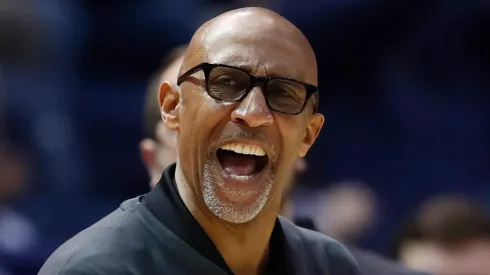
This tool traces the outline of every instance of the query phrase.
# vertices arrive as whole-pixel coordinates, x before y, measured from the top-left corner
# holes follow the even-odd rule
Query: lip
[[[219,188],[217,192],[224,194],[223,199],[230,202],[234,203],[236,205],[247,205],[253,202],[262,189],[266,183],[265,179],[266,175],[266,170],[270,168],[270,164],[267,164],[262,171],[254,174],[250,179],[246,180],[238,180],[231,178],[230,174],[225,171],[221,166],[218,160],[216,159],[219,171],[219,175],[222,183],[218,183]],[[230,194],[230,189],[232,191]]]

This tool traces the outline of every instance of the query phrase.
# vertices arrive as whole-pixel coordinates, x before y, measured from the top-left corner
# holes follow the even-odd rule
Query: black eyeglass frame
[[[180,76],[177,81],[177,85],[179,85],[186,80],[189,76],[201,70],[203,71],[205,78],[205,85],[206,91],[208,95],[215,99],[219,100],[228,101],[219,98],[213,95],[209,91],[209,77],[212,70],[218,67],[223,67],[238,70],[246,74],[250,77],[250,82],[249,86],[245,92],[240,98],[231,101],[235,102],[243,100],[253,88],[257,86],[261,86],[264,92],[264,95],[267,106],[270,110],[273,110],[284,114],[295,115],[300,114],[305,108],[307,104],[309,99],[312,95],[316,94],[316,100],[314,103],[314,108],[313,113],[317,112],[319,96],[318,93],[318,87],[311,84],[299,81],[291,78],[277,77],[258,77],[243,69],[228,65],[216,63],[211,63],[203,62],[192,68],[187,71]],[[270,106],[267,93],[267,83],[271,80],[285,80],[294,82],[304,86],[306,93],[304,102],[302,107],[297,112],[291,113],[278,110]]]

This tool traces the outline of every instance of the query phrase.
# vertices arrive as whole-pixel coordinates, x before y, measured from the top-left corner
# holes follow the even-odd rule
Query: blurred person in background
[[[146,92],[146,99],[144,107],[145,129],[147,137],[140,142],[140,148],[141,156],[149,174],[152,188],[159,181],[163,172],[167,166],[177,160],[176,156],[175,133],[164,126],[162,121],[157,99],[161,84],[165,81],[176,81],[185,52],[185,45],[171,51],[165,59],[161,67],[150,80],[150,84]],[[330,207],[322,207],[321,211],[328,211],[316,213],[321,217],[319,220],[327,218],[331,215],[340,218],[334,218],[330,221],[335,224],[323,233],[330,234],[329,229],[338,233],[336,237],[346,236],[340,231],[353,232],[346,234],[350,236],[357,234],[370,219],[373,209],[373,195],[366,186],[359,184],[352,184],[344,185],[339,183],[326,197]],[[391,275],[396,274],[400,275],[421,274],[404,268],[376,254],[353,248],[349,248],[358,262],[362,275]],[[281,215],[293,220],[298,225],[306,228],[315,230],[314,221],[308,218],[294,218],[294,205],[291,193],[300,179],[302,173],[306,172],[307,168],[306,158],[297,158],[293,168],[294,172],[293,180],[285,188],[281,209]],[[352,210],[352,214],[346,213],[345,205]],[[364,213],[358,208],[366,208]],[[342,230],[335,231],[334,228],[342,228]],[[340,216],[348,216],[342,219]]]
[[[164,59],[160,68],[150,80],[150,83],[146,93],[145,103],[143,117],[146,136],[139,144],[140,151],[143,162],[148,171],[150,179],[150,186],[154,187],[161,178],[163,171],[171,164],[176,162],[177,158],[177,143],[175,131],[169,129],[163,124],[158,103],[158,95],[160,87],[164,81],[169,81],[176,82],[186,49],[186,44],[172,50],[168,56]]]
[[[43,39],[41,35],[43,28],[39,24],[35,24],[33,18],[36,14],[29,0],[23,2],[12,0],[4,0],[0,2],[0,64],[7,62],[12,62],[33,63],[39,58],[40,50],[43,45]]]
[[[177,131],[178,162],[166,168],[159,183],[146,195],[124,202],[119,209],[65,243],[48,260],[38,274],[73,274],[121,274],[130,271],[134,274],[176,273],[181,274],[325,274],[349,275],[360,274],[355,261],[343,246],[322,234],[297,227],[285,219],[277,217],[283,192],[293,173],[291,169],[299,155],[303,157],[313,144],[323,124],[323,115],[316,112],[316,81],[317,69],[314,54],[307,40],[295,26],[276,13],[261,8],[245,8],[223,14],[206,23],[196,31],[186,52],[177,85],[165,81],[160,88],[159,100],[164,126]]]
[[[39,56],[39,47],[32,47],[32,45],[40,45],[42,39],[38,35],[40,28],[28,20],[32,11],[31,6],[20,4],[16,1],[0,1],[0,275],[33,274],[39,267],[34,250],[39,244],[39,233],[36,227],[29,218],[18,212],[12,205],[13,201],[21,195],[29,176],[29,169],[26,157],[18,145],[13,143],[10,133],[7,111],[7,93],[4,78],[4,65],[15,61],[24,64],[34,64]]]
[[[16,274],[23,274],[20,272],[33,272],[37,270],[39,262],[33,262],[32,251],[38,245],[39,239],[38,233],[34,225],[29,219],[9,206],[12,200],[18,196],[24,188],[24,184],[28,175],[27,163],[23,155],[15,147],[3,141],[0,141],[0,268],[5,265],[4,269],[10,270]]]
[[[490,215],[482,206],[464,197],[449,195],[444,195],[427,200],[418,210],[414,218],[408,221],[396,243],[396,252],[400,260],[414,269],[423,270],[436,274],[449,275],[490,275]]]
[[[2,78],[0,73],[0,275],[13,274],[32,274],[39,268],[35,253],[32,252],[39,244],[39,235],[33,223],[26,217],[14,209],[11,205],[12,201],[20,195],[25,188],[25,184],[29,175],[28,163],[24,154],[11,141],[7,130],[5,92],[3,88]]]
[[[366,230],[374,215],[375,199],[372,193],[367,186],[359,183],[338,183],[321,195],[321,205],[313,215],[313,217],[300,217],[294,218],[294,206],[295,202],[292,196],[287,196],[283,203],[282,214],[291,219],[298,225],[313,230],[319,230],[316,224],[319,223],[323,226],[322,231],[330,236],[329,230],[333,231],[335,237],[339,238],[344,241],[351,240],[363,230]],[[350,242],[343,242],[355,258],[363,275],[421,275],[426,273],[415,271],[405,267],[403,264],[389,260],[373,252],[364,250],[348,244]],[[290,190],[301,183],[301,174],[307,171],[307,162],[303,159],[299,159],[301,164],[296,166],[296,175],[290,185]]]
[[[377,200],[373,191],[364,183],[353,181],[343,181],[334,183],[323,192],[320,196],[320,201],[317,207],[315,217],[315,223],[318,227],[318,230],[322,232],[328,232],[329,235],[344,243],[355,243],[358,238],[362,236],[365,232],[370,230],[371,226],[374,222],[377,208]]]

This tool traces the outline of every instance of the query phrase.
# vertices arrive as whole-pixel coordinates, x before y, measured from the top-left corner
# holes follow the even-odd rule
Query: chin
[[[241,224],[249,222],[255,219],[261,212],[268,202],[269,196],[273,187],[273,172],[270,166],[266,167],[260,171],[246,177],[237,177],[225,171],[216,159],[206,161],[204,169],[203,193],[204,201],[209,210],[217,217],[230,223]]]

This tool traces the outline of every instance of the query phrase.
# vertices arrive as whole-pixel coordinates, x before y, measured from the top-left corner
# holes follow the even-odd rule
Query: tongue
[[[230,152],[223,152],[220,158],[220,163],[223,168],[227,173],[236,175],[243,176],[251,175],[254,171],[256,160],[254,156],[234,153]]]

